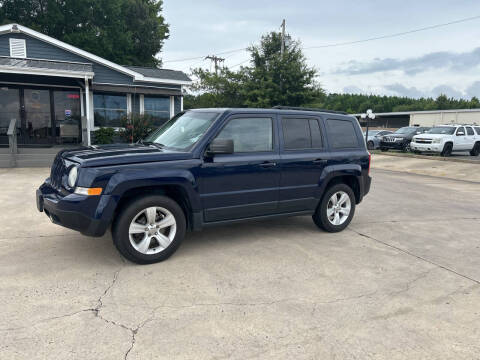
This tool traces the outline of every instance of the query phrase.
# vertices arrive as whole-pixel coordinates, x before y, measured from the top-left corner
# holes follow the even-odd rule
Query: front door
[[[275,136],[276,132],[275,120],[273,116],[261,115],[231,117],[216,137],[223,139],[232,139],[234,143],[234,154],[217,154],[211,158],[206,158],[200,170],[201,176],[200,192],[204,211],[204,222],[210,222],[253,217],[272,214],[277,212],[278,190],[280,180],[278,143]]]
[[[48,144],[52,143],[52,116],[51,107],[50,90],[46,89],[27,89],[23,89],[23,114],[21,124],[22,131],[21,140],[22,144]]]

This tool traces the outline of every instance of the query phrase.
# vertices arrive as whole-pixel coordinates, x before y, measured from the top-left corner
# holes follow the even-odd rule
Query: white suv
[[[478,156],[480,153],[480,127],[475,125],[440,125],[431,128],[430,130],[423,134],[414,136],[411,142],[410,146],[412,150],[417,153],[424,152],[434,152],[439,153],[443,156],[449,156],[452,152],[459,151],[469,151],[472,156]]]

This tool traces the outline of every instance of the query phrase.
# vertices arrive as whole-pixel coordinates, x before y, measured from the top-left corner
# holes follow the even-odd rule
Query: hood
[[[419,134],[414,136],[416,140],[417,139],[430,139],[443,138],[447,136],[452,136],[449,134],[436,134],[422,133],[424,134]]]
[[[165,161],[184,160],[192,158],[192,154],[188,152],[183,152],[159,148],[153,145],[133,144],[116,144],[112,145],[92,146],[65,150],[61,151],[59,155],[68,160],[78,163],[83,167],[91,167],[128,164],[136,163]]]

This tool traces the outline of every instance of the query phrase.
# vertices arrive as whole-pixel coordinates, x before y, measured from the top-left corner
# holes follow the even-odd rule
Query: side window
[[[476,130],[477,135],[480,135],[480,127],[475,127],[475,132]]]
[[[469,135],[473,136],[474,134],[474,132],[472,128],[470,127],[466,127],[467,133]]]
[[[335,149],[352,148],[360,147],[359,145],[354,126],[352,122],[348,120],[333,119],[329,119],[326,121],[327,133],[328,137],[331,147]]]
[[[465,128],[463,127],[459,127],[456,132],[456,135],[459,136],[459,133],[462,132],[465,134]]]
[[[322,148],[323,146],[319,123],[317,119],[299,118],[283,118],[282,123],[284,138],[285,149],[290,150],[294,150],[318,148]]]
[[[234,152],[258,152],[273,151],[273,133],[272,118],[237,118],[229,121],[216,138],[223,139],[232,139],[234,143]]]

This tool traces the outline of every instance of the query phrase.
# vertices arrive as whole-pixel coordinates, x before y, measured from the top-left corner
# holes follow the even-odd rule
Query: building
[[[376,128],[383,128],[394,129],[406,126],[423,126],[430,127],[435,125],[455,123],[466,124],[480,124],[480,109],[460,109],[456,110],[417,111],[381,113],[375,113],[375,120],[369,120],[369,127]],[[366,127],[366,120],[360,118],[360,114],[354,114],[359,120],[362,127]]]
[[[92,141],[92,132],[101,127],[121,127],[120,120],[129,114],[149,114],[158,126],[183,109],[183,87],[192,82],[183,72],[163,69],[119,65],[21,25],[12,24],[0,26],[0,145],[8,145],[7,130],[12,119],[16,119],[17,135],[17,143],[21,146],[43,147],[47,146],[71,144],[81,144],[90,145]]]

